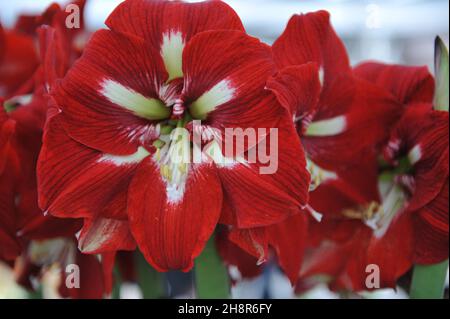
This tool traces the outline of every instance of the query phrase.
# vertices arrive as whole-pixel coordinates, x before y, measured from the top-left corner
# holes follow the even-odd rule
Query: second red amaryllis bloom
[[[136,242],[148,261],[159,271],[174,269],[189,270],[219,221],[245,228],[263,226],[278,222],[300,211],[300,207],[306,204],[309,176],[305,169],[304,155],[286,110],[271,92],[265,89],[266,80],[275,70],[270,48],[245,34],[239,18],[226,4],[216,0],[193,4],[179,2],[131,0],[120,5],[106,21],[111,30],[102,30],[94,34],[80,59],[52,94],[55,105],[48,119],[38,170],[40,193],[40,206],[54,216],[85,219],[84,226],[79,236],[79,247],[86,253],[133,249]],[[222,162],[223,155],[218,148],[220,140],[214,143],[217,132],[223,133],[226,128],[279,128],[278,149],[279,157],[277,174],[259,175],[260,164],[247,161],[252,145],[248,144],[241,152],[234,152],[230,162]],[[172,156],[189,154],[193,146],[189,139],[172,134],[177,127],[192,130],[192,120],[202,120],[202,143],[207,143],[211,161],[196,163],[175,162]],[[266,143],[265,136],[258,143]]]
[[[272,46],[274,58],[278,71],[276,75],[268,80],[267,86],[277,97],[280,103],[290,110],[292,120],[302,141],[307,158],[308,168],[311,175],[311,191],[327,184],[337,184],[341,190],[353,194],[357,192],[359,186],[351,182],[345,172],[359,166],[364,154],[371,153],[377,145],[388,138],[388,128],[400,115],[400,106],[392,96],[368,81],[357,78],[352,70],[345,47],[331,25],[329,12],[323,11],[292,16],[285,30]],[[228,236],[229,239],[257,258],[271,246],[277,254],[279,264],[293,283],[297,280],[307,239],[306,235],[308,223],[306,213],[289,217],[280,224],[248,230],[232,229]],[[323,213],[311,199],[306,208],[316,219],[321,217],[317,212]],[[258,249],[254,248],[254,242],[260,243]]]

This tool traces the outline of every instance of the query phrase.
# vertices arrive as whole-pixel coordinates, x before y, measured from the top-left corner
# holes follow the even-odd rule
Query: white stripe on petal
[[[165,119],[169,117],[171,112],[169,108],[164,105],[159,99],[150,98],[146,97],[130,88],[128,88],[113,80],[105,79],[101,85],[102,88],[100,92],[105,97],[111,102],[119,106],[128,110],[141,117],[152,120]]]
[[[313,122],[309,125],[305,134],[307,136],[330,136],[337,135],[345,131],[347,125],[347,121],[345,116],[338,116],[330,119]]]
[[[182,56],[185,44],[183,37],[181,32],[172,30],[169,32],[163,34],[163,41],[161,47],[161,54],[167,71],[169,75],[169,81],[178,78],[183,77],[182,62]]]
[[[103,155],[100,159],[97,160],[98,163],[105,162],[113,164],[116,166],[120,166],[140,163],[143,159],[149,155],[149,153],[145,148],[141,147],[139,147],[136,153],[130,155],[124,156],[119,156],[107,154]]]
[[[217,107],[228,102],[233,99],[235,93],[235,89],[228,80],[222,80],[201,96],[195,101],[191,104],[190,108],[190,112],[193,117],[199,119],[205,119],[208,113],[212,111]]]
[[[408,158],[411,164],[413,165],[417,163],[422,157],[422,150],[420,145],[416,145],[416,146],[412,148],[408,154]]]

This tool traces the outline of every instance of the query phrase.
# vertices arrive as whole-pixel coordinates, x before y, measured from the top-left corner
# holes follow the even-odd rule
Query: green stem
[[[201,299],[226,299],[230,297],[230,285],[227,270],[224,264],[217,253],[214,241],[214,236],[212,236],[201,255],[196,259],[195,268],[195,276],[197,292],[197,297]]]
[[[160,273],[155,270],[148,264],[143,255],[139,253],[138,256],[138,265],[139,285],[142,291],[144,299],[157,299],[165,297],[166,294],[164,284],[164,276]]]
[[[414,269],[413,277],[411,286],[410,297],[413,299],[442,299],[444,294],[445,282],[448,269],[449,261],[447,260],[441,263],[427,266],[421,265],[416,265]]]

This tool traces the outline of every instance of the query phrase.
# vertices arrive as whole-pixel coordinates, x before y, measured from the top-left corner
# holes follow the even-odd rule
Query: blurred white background
[[[448,45],[449,23],[449,2],[445,0],[224,0],[237,11],[250,34],[257,36],[270,44],[282,32],[291,14],[323,9],[328,10],[332,16],[332,21],[338,33],[344,40],[353,63],[368,59],[374,59],[392,63],[398,63],[433,66],[433,45],[435,35],[439,34]],[[36,13],[44,9],[53,0],[0,0],[0,22],[7,26],[12,26],[18,14],[23,13]],[[107,16],[121,0],[90,0],[87,9],[87,22],[89,29],[93,30],[104,27],[103,22]],[[60,3],[67,3],[67,1],[56,0]]]

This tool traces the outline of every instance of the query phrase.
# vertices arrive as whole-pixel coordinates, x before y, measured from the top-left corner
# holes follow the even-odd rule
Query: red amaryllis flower
[[[371,83],[354,75],[344,46],[331,26],[328,13],[323,11],[293,16],[289,22],[286,29],[273,45],[274,58],[279,70],[277,74],[268,81],[267,88],[275,94],[280,103],[289,109],[306,152],[308,168],[312,176],[310,190],[326,184],[336,185],[347,193],[357,196],[359,186],[349,179],[349,169],[357,166],[365,156],[374,152],[377,145],[388,138],[388,128],[400,115],[401,109],[399,104],[391,94]],[[294,284],[297,280],[306,239],[307,219],[306,215],[297,215],[286,219],[283,223],[265,228],[246,230],[232,230],[228,238],[257,257],[270,246],[277,252],[279,263]],[[304,208],[316,218],[321,218],[316,211],[320,211],[313,200]],[[259,249],[253,249],[257,241]],[[358,199],[364,203],[363,198]]]
[[[382,89],[357,77],[353,74],[345,48],[330,24],[328,12],[323,11],[293,16],[283,33],[273,45],[274,58],[280,71],[277,77],[278,81],[268,85],[278,96],[280,101],[293,106],[291,111],[310,163],[310,168],[313,172],[313,183],[321,182],[314,175],[322,175],[326,180],[332,177],[325,170],[333,170],[340,167],[347,167],[357,162],[360,156],[388,137],[385,130],[400,116],[396,101]],[[278,83],[285,83],[282,87]]]
[[[384,152],[388,163],[379,167],[377,171],[373,170],[370,176],[364,175],[364,180],[360,183],[361,189],[365,189],[365,203],[340,193],[338,187],[325,193],[312,194],[311,199],[318,195],[317,202],[323,203],[321,208],[328,213],[321,225],[311,226],[313,233],[310,243],[316,248],[311,250],[303,271],[304,276],[315,274],[327,274],[333,277],[332,287],[336,289],[364,290],[368,288],[365,283],[367,265],[374,264],[380,266],[381,287],[394,287],[398,278],[409,270],[413,264],[431,264],[443,261],[448,258],[448,116],[447,112],[432,110],[429,104],[413,104],[408,107],[400,121],[393,129],[390,140]],[[379,179],[379,200],[374,189],[373,171]]]
[[[269,47],[246,35],[238,16],[225,4],[218,1],[191,4],[180,2],[131,0],[123,3],[111,14],[106,23],[111,30],[101,30],[94,34],[80,59],[52,94],[56,106],[48,120],[38,170],[41,207],[55,216],[84,219],[85,223],[79,237],[80,248],[87,253],[135,248],[134,239],[148,261],[158,270],[178,269],[189,270],[219,221],[245,227],[262,226],[275,223],[298,211],[306,202],[309,177],[305,169],[302,150],[284,109],[270,91],[264,90],[266,80],[275,70]],[[262,162],[250,163],[250,150],[270,141],[265,135],[236,152],[226,162],[220,148],[221,140],[215,139],[218,131],[222,137],[226,128],[279,128],[278,169],[275,175],[259,175]],[[204,155],[212,161],[197,163],[174,162],[173,154],[184,156],[194,148],[189,136],[174,136],[175,128],[195,129],[192,119],[202,120],[200,143],[209,145]]]
[[[386,151],[388,163],[379,162],[376,156],[382,151],[378,148],[373,157],[368,155],[359,167],[355,167],[352,173],[345,173],[350,184],[358,185],[357,192],[349,192],[335,183],[326,183],[311,194],[311,203],[319,210],[326,213],[323,222],[319,225],[311,225],[310,243],[315,249],[310,248],[303,272],[303,276],[314,274],[327,274],[333,276],[332,287],[336,289],[347,289],[360,290],[367,289],[365,282],[366,275],[365,267],[370,264],[377,264],[381,271],[381,286],[393,287],[399,277],[409,270],[413,263],[429,264],[448,258],[448,197],[446,189],[448,180],[448,114],[431,110],[431,103],[434,92],[434,79],[425,67],[411,67],[368,62],[355,67],[354,74],[371,82],[388,92],[402,105],[403,116],[401,122],[396,125]],[[437,147],[433,151],[431,145]]]

